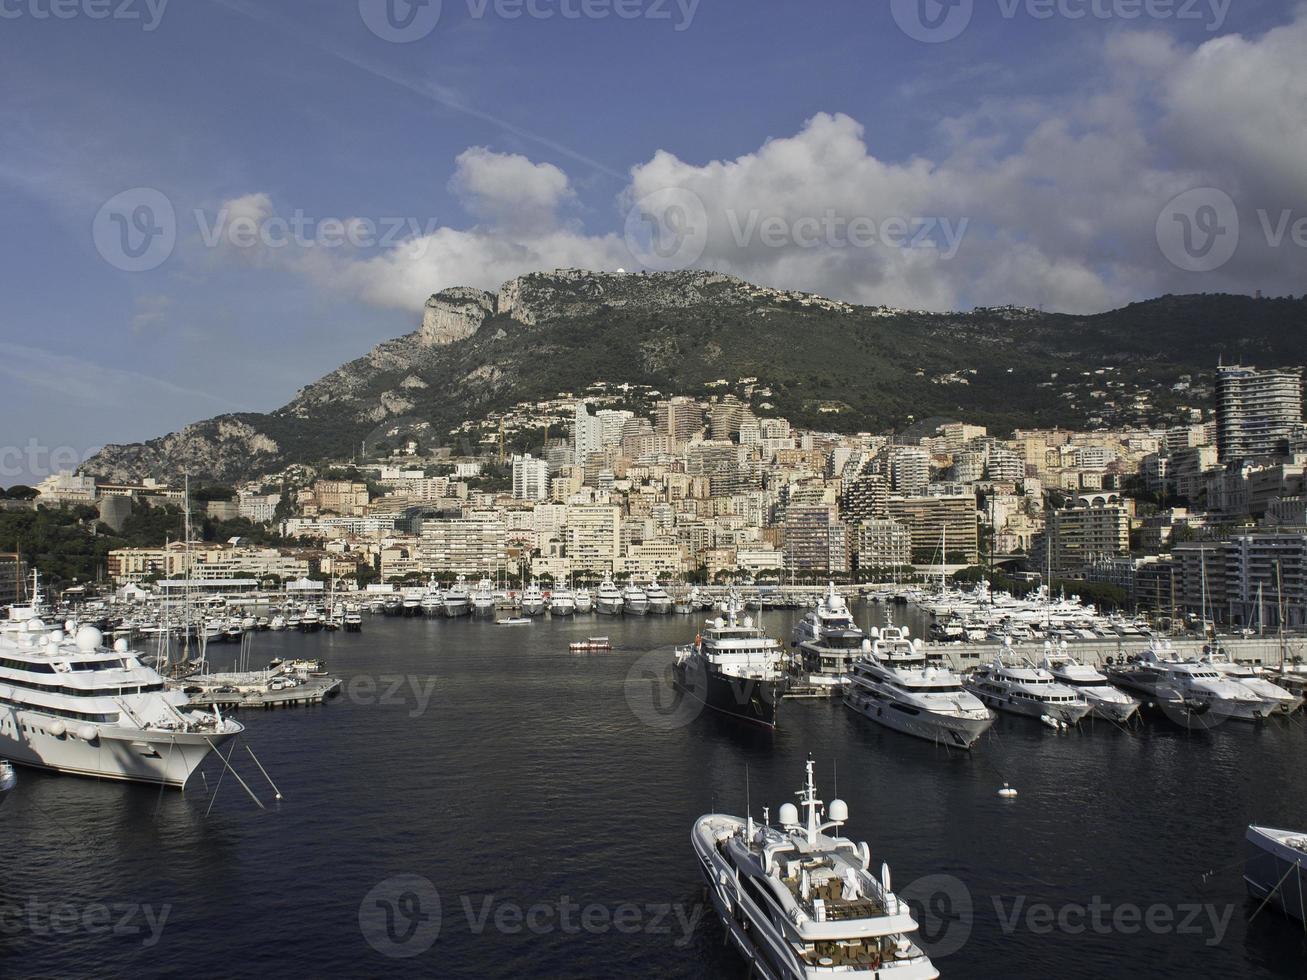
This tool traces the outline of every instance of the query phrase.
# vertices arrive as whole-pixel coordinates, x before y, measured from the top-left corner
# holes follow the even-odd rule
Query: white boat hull
[[[96,737],[88,741],[78,735],[78,722],[66,722],[66,733],[58,737],[50,730],[58,720],[51,716],[0,705],[0,754],[21,765],[69,774],[182,788],[210,752],[236,735],[241,730],[223,734],[145,731],[98,724]]]
[[[845,695],[844,703],[855,712],[891,730],[950,747],[969,750],[992,725],[994,720],[992,716],[973,719],[920,711],[916,714],[910,714],[851,690]]]

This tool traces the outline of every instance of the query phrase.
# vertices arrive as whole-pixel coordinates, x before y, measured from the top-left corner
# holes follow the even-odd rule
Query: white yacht
[[[420,600],[421,612],[425,617],[441,617],[444,612],[444,595],[438,586],[433,576],[428,583],[427,587]]]
[[[532,582],[522,593],[520,601],[521,612],[523,616],[532,617],[542,615],[546,608],[546,600],[543,592],[536,583]]]
[[[361,632],[363,620],[360,607],[356,604],[352,603],[346,606],[344,610],[342,623],[343,627],[346,632]]]
[[[969,750],[993,724],[994,716],[976,696],[965,690],[961,677],[942,659],[930,663],[921,640],[911,641],[905,628],[889,626],[883,629],[872,629],[863,657],[853,663],[844,702],[849,707],[885,727],[934,742]]]
[[[991,708],[1036,718],[1055,728],[1065,728],[1082,720],[1090,712],[1090,705],[1076,690],[1056,680],[1050,672],[1023,659],[1015,661],[1008,647],[1005,652],[996,655],[991,664],[977,667],[964,681],[965,687]]]
[[[1244,878],[1249,894],[1259,902],[1271,904],[1286,915],[1307,925],[1307,833],[1253,825],[1249,825],[1246,834],[1246,857]]]
[[[315,607],[309,606],[304,610],[299,619],[299,628],[301,632],[315,632],[321,629],[323,624],[322,619],[322,613]]]
[[[908,905],[892,892],[890,868],[882,862],[878,875],[873,873],[870,846],[837,835],[850,814],[844,801],[834,798],[823,813],[815,788],[812,759],[807,760],[806,786],[799,794],[799,805],[807,811],[802,819],[794,802],[780,806],[778,827],[772,827],[766,814],[760,827],[749,813],[745,818],[712,812],[697,819],[691,831],[691,842],[725,933],[750,964],[751,973],[768,980],[807,980],[820,977],[861,976],[883,980],[932,980],[940,975],[924,951],[910,937],[919,928]]]
[[[1076,691],[1089,703],[1092,715],[1118,723],[1126,723],[1138,713],[1141,704],[1138,700],[1113,686],[1105,675],[1095,668],[1079,661],[1068,653],[1064,643],[1057,648],[1046,642],[1042,666],[1057,680]]]
[[[1222,651],[1217,650],[1209,654],[1203,661],[1227,678],[1239,684],[1255,695],[1271,703],[1273,712],[1281,714],[1291,714],[1303,706],[1303,697],[1290,691],[1267,678],[1259,668],[1249,664],[1236,662]]]
[[[798,667],[807,675],[806,680],[810,686],[829,686],[834,693],[847,682],[853,661],[863,652],[863,645],[867,635],[855,622],[844,599],[831,583],[825,596],[815,608],[804,616],[794,630],[793,641],[798,647],[797,653]]]
[[[594,609],[594,597],[588,589],[578,589],[574,594],[575,611],[582,614],[589,613]]]
[[[724,714],[771,728],[777,727],[779,705],[788,685],[783,649],[748,617],[739,618],[744,606],[733,594],[722,605],[723,616],[707,623],[692,645],[676,648],[673,669],[676,683],[687,695]]]
[[[1196,721],[1202,727],[1210,727],[1230,719],[1254,722],[1263,720],[1280,709],[1278,701],[1260,696],[1238,682],[1227,677],[1211,665],[1192,659],[1183,661],[1176,658],[1168,644],[1158,645],[1155,641],[1133,663],[1111,672],[1113,682],[1126,689],[1157,701],[1165,709],[1176,703],[1184,710],[1186,720]]]
[[[496,603],[493,584],[490,579],[486,578],[480,580],[471,595],[472,614],[477,617],[491,617],[495,615]]]
[[[632,581],[622,590],[623,612],[627,615],[646,615],[649,605],[647,593]]]
[[[459,576],[454,584],[445,592],[443,606],[445,617],[456,618],[469,615],[471,611],[471,599],[464,576]]]
[[[568,588],[564,587],[552,591],[548,601],[548,606],[551,616],[572,616],[576,611],[576,602],[574,593]]]
[[[597,591],[596,606],[597,612],[604,615],[620,615],[624,612],[623,594],[619,591],[610,577],[606,576],[599,586]]]
[[[161,675],[141,662],[122,638],[106,649],[100,629],[82,626],[73,637],[49,628],[38,618],[27,621],[25,633],[0,636],[0,754],[20,764],[75,774],[182,787],[209,753],[244,730],[241,725],[220,715],[188,710],[186,694],[166,690]]]
[[[427,608],[426,603],[430,601],[430,593],[435,587],[433,582],[429,587],[407,587],[402,590],[401,594],[400,615],[407,617],[414,617],[425,614]]]
[[[6,800],[10,792],[15,788],[17,781],[16,774],[12,765],[7,760],[0,760],[0,805]]]
[[[671,597],[654,577],[648,587],[644,590],[647,601],[648,614],[659,615],[671,614],[673,608],[673,601]]]

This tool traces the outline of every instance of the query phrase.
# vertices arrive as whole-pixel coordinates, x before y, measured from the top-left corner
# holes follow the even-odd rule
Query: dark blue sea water
[[[775,735],[681,710],[654,678],[696,627],[686,617],[548,622],[515,629],[472,622],[375,619],[360,635],[258,635],[257,656],[320,655],[348,684],[342,697],[322,707],[243,715],[249,743],[285,794],[278,803],[242,745],[232,760],[268,809],[260,811],[229,776],[212,799],[221,768],[212,759],[185,794],[20,771],[20,785],[0,811],[0,970],[5,977],[164,976],[743,977],[745,970],[704,901],[687,835],[694,817],[714,808],[741,814],[748,786],[755,815],[792,800],[811,752],[826,800],[837,790],[852,810],[848,834],[870,842],[875,864],[890,862],[896,888],[925,903],[926,941],[945,977],[1303,977],[1307,948],[1301,929],[1244,899],[1240,840],[1249,821],[1307,828],[1304,721],[1190,734],[1156,724],[1134,735],[1103,725],[1060,736],[1024,719],[1003,718],[972,755],[956,754],[883,730],[830,702],[787,702]],[[613,653],[571,655],[567,642],[598,632],[613,636]],[[769,632],[788,638],[790,616],[768,613]],[[1004,779],[1020,790],[1016,801],[996,797]]]

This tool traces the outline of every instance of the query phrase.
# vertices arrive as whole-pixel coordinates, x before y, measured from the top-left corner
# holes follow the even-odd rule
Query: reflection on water
[[[895,883],[917,901],[944,976],[1046,976],[1054,962],[1059,976],[1301,976],[1306,950],[1300,930],[1244,901],[1239,851],[1246,822],[1307,825],[1303,721],[1193,733],[1152,725],[1133,735],[1104,724],[1060,736],[1026,720],[1003,717],[969,756],[887,732],[834,703],[786,701],[776,734],[665,704],[648,714],[661,658],[694,635],[695,623],[685,617],[581,618],[514,629],[473,621],[367,619],[363,634],[258,635],[259,656],[321,656],[347,683],[342,697],[322,707],[243,715],[249,741],[286,797],[280,804],[240,746],[232,761],[269,809],[260,812],[229,776],[213,802],[221,767],[212,759],[184,794],[20,771],[20,785],[0,813],[6,844],[0,881],[0,951],[5,975],[265,976],[274,970],[304,975],[744,977],[745,972],[704,902],[688,838],[691,820],[708,809],[742,812],[747,790],[756,814],[794,799],[807,753],[815,755],[824,799],[838,791],[853,812],[847,830],[892,866]],[[614,637],[613,653],[569,654],[567,642],[602,633]],[[1171,925],[1135,928],[1133,910],[1174,909]],[[787,642],[794,613],[767,612],[763,625]],[[437,897],[405,885],[405,875],[429,881]],[[1016,801],[996,797],[1003,780],[1020,789]],[[101,905],[123,928],[102,929]],[[855,605],[864,627],[882,618]]]

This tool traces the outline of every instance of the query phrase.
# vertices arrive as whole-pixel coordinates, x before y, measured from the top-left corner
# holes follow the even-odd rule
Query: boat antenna
[[[751,804],[750,777],[749,767],[746,762],[746,835],[749,840],[752,840],[754,832]]]

